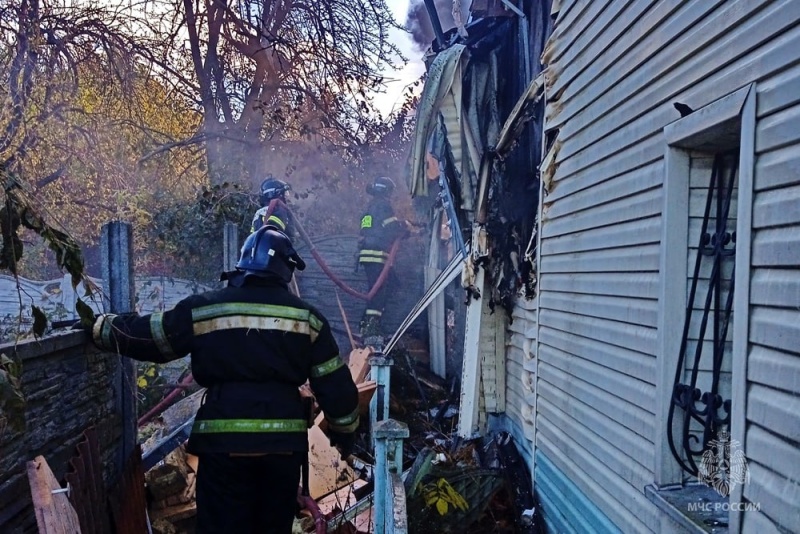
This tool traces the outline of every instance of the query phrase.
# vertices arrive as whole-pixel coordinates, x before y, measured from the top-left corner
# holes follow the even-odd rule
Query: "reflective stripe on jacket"
[[[268,218],[267,216],[268,206],[263,207],[255,212],[251,225],[251,233],[254,232],[266,224],[271,224],[288,234],[290,230],[291,216],[290,212],[283,205],[277,205]]]
[[[185,298],[170,311],[148,315],[106,315],[98,317],[93,332],[95,343],[99,346],[139,360],[163,363],[190,354],[193,374],[197,383],[207,388],[204,402],[198,411],[188,448],[195,454],[206,452],[252,453],[298,451],[307,450],[306,415],[298,388],[308,380],[332,430],[351,433],[358,425],[358,394],[348,369],[341,358],[327,320],[314,308],[290,293],[284,285],[251,276],[242,287],[231,287]]]
[[[385,263],[388,258],[388,253],[392,244],[404,231],[404,224],[395,216],[390,202],[384,198],[376,198],[371,201],[361,219],[360,231],[359,258],[359,263]]]

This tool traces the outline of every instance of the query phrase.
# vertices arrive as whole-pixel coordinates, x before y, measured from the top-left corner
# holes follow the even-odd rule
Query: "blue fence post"
[[[374,429],[377,422],[386,420],[389,416],[390,392],[390,374],[393,363],[393,358],[384,355],[382,352],[375,352],[369,359],[371,379],[376,382],[376,391],[370,402],[370,428]],[[375,446],[375,435],[373,431],[371,438],[373,449]]]
[[[375,444],[375,464],[374,479],[375,533],[402,534],[395,531],[394,494],[393,474],[398,476],[402,473],[403,465],[403,440],[409,436],[407,424],[387,418],[374,424],[372,433]],[[405,525],[405,514],[401,514],[401,524]]]
[[[102,225],[101,244],[101,264],[103,284],[103,311],[113,313],[125,313],[134,311],[135,290],[133,268],[133,241],[132,224],[121,221],[113,221]],[[115,399],[122,423],[121,444],[116,462],[119,476],[123,472],[126,462],[135,449],[137,437],[136,388],[136,370],[133,359],[121,358],[118,373],[115,377]]]

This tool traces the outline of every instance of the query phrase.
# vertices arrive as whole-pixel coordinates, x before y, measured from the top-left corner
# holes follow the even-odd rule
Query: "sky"
[[[391,31],[390,37],[409,61],[402,69],[384,72],[386,87],[385,92],[376,95],[375,102],[378,109],[384,117],[402,105],[402,97],[406,88],[421,77],[425,72],[425,67],[422,60],[425,50],[432,39],[430,32],[427,12],[424,8],[424,0],[385,0],[396,21],[401,27],[405,27],[410,16],[414,22],[415,30],[414,35],[400,30]],[[440,16],[444,17],[443,25],[447,26],[447,20],[449,10],[444,6],[452,4],[452,0],[434,0],[439,6]],[[413,13],[408,15],[413,3]],[[76,0],[64,0],[69,3]]]
[[[378,108],[385,117],[394,109],[402,105],[402,96],[406,87],[421,77],[425,71],[425,67],[422,61],[424,50],[419,47],[409,33],[395,30],[390,36],[407,59],[408,63],[403,69],[386,72],[387,87],[385,94],[378,94],[375,100]],[[401,26],[405,26],[409,8],[409,0],[386,0],[396,20]]]
[[[386,79],[390,80],[385,94],[377,95],[376,104],[384,116],[402,104],[402,93],[407,86],[420,78],[426,72],[422,57],[434,40],[434,36],[429,14],[426,8],[424,0],[385,0],[399,26],[411,28],[411,32],[395,31],[390,36],[407,59],[409,64],[399,70],[385,73]],[[453,0],[433,0],[439,22],[445,34],[456,25],[453,14],[454,5],[461,5],[461,20],[466,23],[469,18],[470,1],[464,0],[457,2]]]

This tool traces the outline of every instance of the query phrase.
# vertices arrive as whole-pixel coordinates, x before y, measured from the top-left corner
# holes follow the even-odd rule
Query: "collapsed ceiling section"
[[[412,196],[438,197],[437,208],[445,210],[459,250],[470,240],[473,224],[481,225],[487,233],[491,250],[487,271],[491,277],[490,306],[500,305],[510,314],[516,296],[532,297],[535,289],[534,257],[536,237],[535,228],[539,190],[538,164],[541,159],[543,102],[542,66],[529,58],[538,58],[549,29],[549,2],[542,2],[524,13],[517,8],[498,11],[470,23],[460,32],[453,30],[444,36],[446,45],[429,60],[427,77],[417,110],[416,125],[409,165],[409,185]]]

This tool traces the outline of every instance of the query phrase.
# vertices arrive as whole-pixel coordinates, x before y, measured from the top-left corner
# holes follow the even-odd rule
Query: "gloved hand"
[[[106,314],[95,314],[91,323],[85,320],[81,320],[73,324],[71,328],[73,330],[83,330],[95,346],[101,349],[103,349],[94,338],[95,325],[99,326],[98,322],[102,323],[103,320],[105,320]]]
[[[343,460],[346,460],[353,452],[355,444],[355,433],[342,433],[333,431],[329,431],[328,435],[330,442],[330,444],[338,449]]]
[[[84,320],[80,320],[71,325],[71,330],[76,331],[83,331],[87,337],[89,341],[91,341],[94,346],[100,349],[103,349],[97,343],[94,338],[94,325],[97,321],[99,316],[95,315],[92,324]]]
[[[86,332],[86,333],[90,335],[92,334],[93,324],[88,324],[80,320],[71,325],[71,330],[82,330]]]

